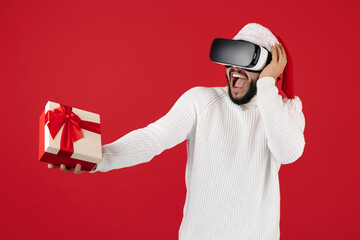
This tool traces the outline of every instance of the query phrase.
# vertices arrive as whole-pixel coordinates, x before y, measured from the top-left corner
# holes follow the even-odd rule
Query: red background
[[[0,40],[1,120],[0,239],[135,239],[177,239],[186,192],[185,183],[186,147],[184,143],[164,152],[147,163],[105,173],[64,174],[59,169],[49,170],[44,162],[38,162],[38,118],[46,102],[50,100],[101,114],[103,145],[112,142],[130,131],[146,126],[166,114],[181,94],[193,86],[226,86],[224,67],[209,61],[209,49],[212,40],[217,37],[231,38],[247,23],[256,22],[265,26],[284,39],[293,56],[295,80],[295,94],[301,98],[306,121],[305,133],[306,145],[302,157],[292,164],[283,166],[280,171],[281,201],[281,240],[318,239],[360,239],[358,228],[360,211],[359,174],[359,106],[359,33],[358,29],[360,2],[347,0],[322,3],[311,0],[293,2],[287,1],[129,1],[125,3],[120,1],[0,1]]]

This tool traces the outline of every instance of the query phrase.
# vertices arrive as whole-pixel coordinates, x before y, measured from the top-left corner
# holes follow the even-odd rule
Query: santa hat
[[[248,41],[253,43],[264,47],[271,52],[271,46],[275,45],[275,43],[281,43],[285,50],[287,57],[287,64],[282,74],[278,77],[277,81],[282,79],[282,84],[281,88],[289,99],[293,99],[294,97],[293,69],[293,65],[292,60],[290,53],[284,43],[280,38],[280,37],[274,34],[267,28],[259,24],[255,23],[249,23],[243,27],[233,39],[234,40],[241,40]]]

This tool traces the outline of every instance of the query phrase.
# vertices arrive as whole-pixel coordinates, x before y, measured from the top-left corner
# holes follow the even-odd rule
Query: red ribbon
[[[69,154],[65,154],[70,157],[73,152],[73,142],[74,142],[82,138],[83,136],[81,129],[84,129],[96,133],[100,134],[101,132],[100,128],[100,124],[88,121],[81,120],[73,111],[72,113],[72,107],[60,104],[60,107],[48,111],[45,115],[45,125],[49,120],[48,127],[53,140],[57,134],[62,126],[64,126],[62,133],[60,147],[60,151],[64,151]]]

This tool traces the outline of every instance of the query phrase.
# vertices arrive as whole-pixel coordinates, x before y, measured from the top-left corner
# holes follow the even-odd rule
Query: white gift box
[[[65,122],[61,127],[54,139],[50,133],[48,125],[49,121],[46,122],[48,113],[61,106],[59,105],[61,104],[50,101],[48,101],[40,117],[39,126],[39,160],[42,161],[52,163],[58,165],[62,163],[70,168],[75,167],[77,163],[81,164],[83,170],[90,171],[95,165],[101,161],[102,157],[102,153],[101,134],[81,128],[81,130],[83,137],[78,140],[73,142],[73,153],[69,152],[60,151],[62,134],[64,129]],[[90,122],[100,124],[100,115],[98,114],[76,108],[72,108],[72,112],[80,118],[81,120]]]

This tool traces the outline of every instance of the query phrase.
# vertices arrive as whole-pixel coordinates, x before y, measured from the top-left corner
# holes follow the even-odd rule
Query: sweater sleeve
[[[90,171],[90,173],[99,172],[106,172],[114,169],[118,169],[132,166],[150,161],[155,156],[167,149],[171,148],[187,139],[190,139],[194,131],[194,127],[196,126],[196,114],[194,102],[194,87],[183,94],[176,102],[167,114],[155,122],[150,124],[146,127],[132,131],[114,142],[102,146],[103,154],[102,160],[97,164],[96,168]]]
[[[263,123],[268,144],[269,149],[276,160],[281,164],[288,164],[297,160],[303,153],[305,145],[304,131],[305,125],[305,119],[302,110],[302,103],[299,97],[297,96],[293,99],[283,98],[278,93],[278,89],[275,84],[275,79],[271,77],[262,77],[257,82],[257,103]]]

